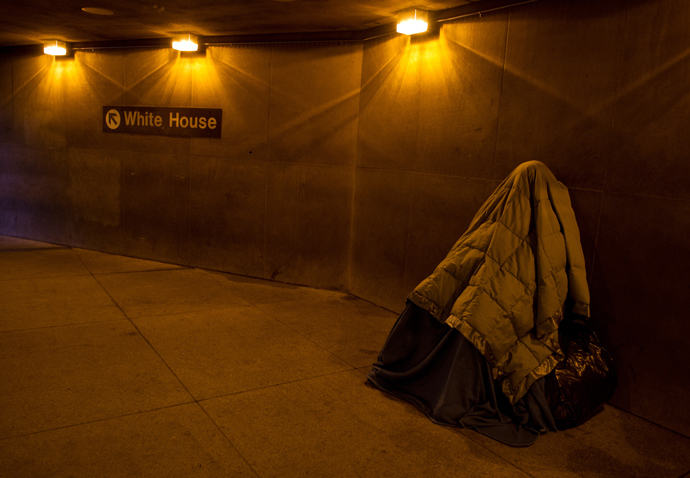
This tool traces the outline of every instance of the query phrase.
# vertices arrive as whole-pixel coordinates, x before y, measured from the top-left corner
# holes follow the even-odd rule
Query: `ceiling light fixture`
[[[408,35],[426,32],[428,27],[428,12],[423,10],[411,9],[405,11],[398,15],[397,22],[397,32]]]
[[[53,40],[49,40],[51,41],[44,42],[44,53],[55,56],[61,56],[66,55],[67,47],[65,42],[61,41]]]
[[[199,43],[198,41],[198,37],[190,34],[185,33],[173,36],[172,48],[179,51],[197,51]]]

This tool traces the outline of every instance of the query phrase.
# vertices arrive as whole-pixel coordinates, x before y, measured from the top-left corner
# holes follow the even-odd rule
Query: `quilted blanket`
[[[542,162],[530,161],[518,166],[501,184],[479,210],[467,230],[429,277],[420,283],[410,295],[409,300],[428,311],[437,319],[457,329],[480,351],[490,364],[494,380],[500,380],[502,392],[513,404],[523,396],[534,381],[547,374],[564,358],[558,344],[558,326],[566,310],[589,317],[589,292],[579,232],[567,189]]]

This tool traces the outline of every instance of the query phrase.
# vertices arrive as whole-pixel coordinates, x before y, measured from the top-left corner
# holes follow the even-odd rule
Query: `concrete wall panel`
[[[414,180],[407,251],[404,286],[410,292],[424,279],[431,274],[466,230],[476,213],[492,192],[490,180],[478,180],[455,177],[431,175],[415,175]]]
[[[124,253],[130,256],[180,264],[189,264],[189,213],[190,201],[189,156],[181,155],[131,152],[125,156],[124,194],[122,199],[124,220]]]
[[[66,130],[64,118],[65,103],[64,103],[66,84],[72,64],[68,58],[58,59],[42,53],[38,55],[16,56],[13,61],[14,121],[14,141],[28,145],[58,148],[66,146]]]
[[[690,147],[690,91],[686,79],[690,77],[690,30],[687,25],[690,14],[690,3],[680,0],[667,0],[654,2],[638,2],[630,8],[626,20],[624,57],[620,67],[618,94],[614,124],[614,146],[607,186],[613,191],[690,199],[690,162],[687,158]]]
[[[687,392],[690,388],[690,357],[687,353],[687,298],[690,294],[690,280],[687,273],[687,266],[690,262],[690,250],[687,239],[690,235],[690,202],[678,200],[606,193],[604,199],[593,281],[593,313],[618,363],[619,385],[613,403],[627,410],[685,434],[690,434],[690,413],[685,405]]]
[[[284,282],[346,290],[353,184],[353,172],[348,168],[320,165],[279,162],[269,162],[266,214],[264,277]]]
[[[69,180],[67,170],[67,158],[64,150],[22,146],[11,144],[3,144],[0,150],[0,234],[20,237],[61,244],[67,244],[67,217],[69,209]]]
[[[357,153],[357,166],[362,167],[388,169],[402,171],[413,171],[414,167],[419,110],[420,78],[418,65],[420,45],[411,43],[409,37],[401,35],[372,40],[364,45]]]
[[[402,311],[405,305],[405,300],[410,291],[405,286],[405,263],[409,231],[411,196],[413,192],[413,173],[358,168],[356,175],[350,287],[354,294],[397,312]]]
[[[585,260],[588,280],[591,286],[591,281],[598,228],[600,216],[603,192],[577,189],[570,189],[569,192],[571,203],[578,225],[581,243]]]
[[[116,51],[76,51],[68,69],[65,80],[65,106],[64,117],[68,147],[99,149],[114,149],[123,150],[124,134],[103,134],[103,105],[124,105],[124,53]]]
[[[263,258],[266,200],[267,161],[206,156],[191,156],[190,238],[190,263],[196,266],[257,277],[263,277]]]
[[[353,165],[355,160],[362,58],[362,44],[343,44],[345,45],[309,46],[274,46],[271,67],[271,105],[269,125],[269,160],[303,162],[344,166]]]
[[[223,125],[220,139],[210,138],[194,138],[190,140],[190,153],[198,155],[220,156],[246,159],[267,160],[269,102],[270,96],[269,91],[271,60],[271,46],[241,46],[239,47],[208,47],[204,59],[198,59],[192,64],[193,72],[192,106],[196,108],[223,108]]]
[[[622,0],[605,1],[588,0],[584,1],[552,1],[511,9],[494,173],[494,179],[503,178],[521,162],[538,159],[545,163],[570,187],[601,190],[604,184],[607,164],[612,147],[610,139],[617,70],[621,54],[624,11]]]
[[[421,172],[491,179],[501,90],[508,13],[503,12],[443,25],[438,40],[420,45],[421,84],[416,163],[415,170]]]
[[[13,91],[13,55],[4,55],[0,57],[0,143],[5,142],[11,142],[13,137],[14,120]]]
[[[125,106],[192,107],[192,81],[194,65],[198,60],[198,56],[186,54],[170,49],[145,49],[125,53]],[[185,154],[190,153],[190,142],[188,138],[167,137],[151,135],[129,135],[124,135],[123,147],[128,150],[158,153]]]
[[[129,154],[121,151],[67,148],[70,202],[69,224],[71,228],[70,235],[70,244],[76,246],[108,252],[121,254],[124,252],[122,231],[124,226],[123,205],[124,163]]]

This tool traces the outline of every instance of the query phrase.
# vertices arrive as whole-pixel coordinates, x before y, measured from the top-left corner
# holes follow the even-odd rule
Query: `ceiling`
[[[509,2],[497,0],[219,0],[0,0],[0,17],[2,21],[0,32],[0,47],[40,44],[45,40],[54,39],[70,42],[108,42],[145,39],[170,38],[174,33],[187,32],[201,36],[214,36],[287,34],[317,32],[337,38],[336,32],[360,32],[390,26],[397,12],[412,7],[438,12],[456,13],[470,9],[479,10],[479,6]],[[106,16],[83,12],[81,7],[95,7],[110,10],[115,14]]]

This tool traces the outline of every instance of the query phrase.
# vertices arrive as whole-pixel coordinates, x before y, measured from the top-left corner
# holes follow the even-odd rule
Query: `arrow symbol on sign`
[[[110,109],[106,114],[105,120],[108,127],[112,130],[117,129],[120,124],[120,116],[119,112],[115,109]]]

